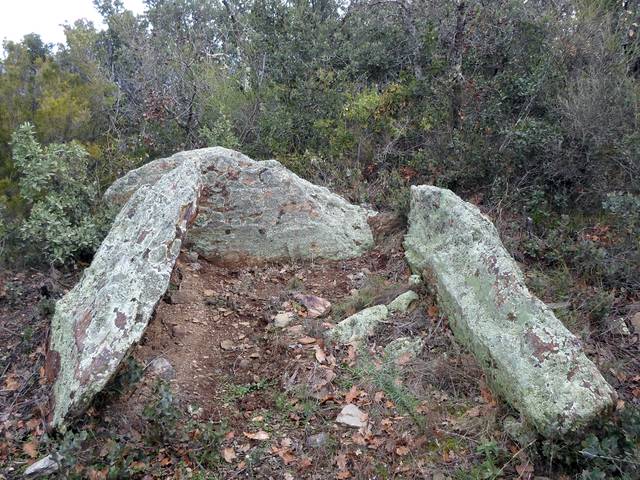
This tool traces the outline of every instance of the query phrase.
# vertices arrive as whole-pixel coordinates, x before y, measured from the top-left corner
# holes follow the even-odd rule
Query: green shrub
[[[233,126],[230,120],[222,113],[219,118],[210,126],[205,125],[200,129],[199,133],[206,145],[210,147],[216,146],[220,146],[232,149],[237,149],[241,145],[233,130]]]
[[[88,154],[80,144],[74,142],[67,144],[53,144],[43,147],[36,141],[33,127],[27,123],[17,128],[12,137],[13,159],[18,172],[19,193],[26,206],[24,218],[14,219],[17,235],[11,240],[20,244],[12,246],[33,260],[60,265],[74,259],[90,256],[99,244],[108,224],[108,213],[100,207],[97,183],[91,176]]]

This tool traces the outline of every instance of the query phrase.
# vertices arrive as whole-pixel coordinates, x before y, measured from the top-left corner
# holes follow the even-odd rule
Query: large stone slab
[[[441,310],[446,314],[457,339],[475,354],[494,390],[501,395],[544,435],[553,437],[576,430],[590,422],[613,404],[616,395],[592,362],[584,355],[579,340],[565,328],[548,307],[528,291],[521,272],[502,244],[494,225],[474,206],[463,201],[451,191],[429,186],[412,187],[408,234],[405,238],[406,257],[412,269],[436,285]]]
[[[47,361],[47,375],[54,380],[51,419],[51,427],[61,428],[70,417],[82,412],[113,375],[131,346],[140,339],[157,303],[168,287],[170,275],[180,250],[183,234],[196,215],[201,183],[201,169],[197,160],[191,159],[182,162],[153,185],[143,185],[133,193],[116,218],[110,231],[77,285],[57,303],[52,323],[50,346]]]
[[[112,185],[105,194],[105,198],[112,203],[120,202],[142,185],[154,183],[159,176],[187,159],[197,158],[202,167],[204,186],[198,214],[188,238],[189,246],[206,259],[222,264],[257,263],[273,260],[308,259],[318,258],[341,259],[358,257],[373,245],[373,236],[367,221],[370,212],[347,201],[326,189],[305,181],[274,160],[255,161],[237,152],[219,147],[178,153],[170,158],[157,160],[129,173]]]

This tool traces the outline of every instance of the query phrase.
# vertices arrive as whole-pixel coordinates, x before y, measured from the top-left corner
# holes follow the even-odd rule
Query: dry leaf
[[[16,379],[16,374],[12,374],[7,377],[7,378],[3,389],[7,391],[13,391],[17,390],[20,386],[20,384]]]
[[[318,362],[322,364],[326,362],[326,355],[322,348],[318,345],[317,344],[314,346],[315,352],[315,357]]]
[[[345,396],[345,403],[349,404],[353,403],[355,399],[359,396],[360,393],[357,389],[355,385],[354,385]]]
[[[312,337],[306,336],[297,340],[299,344],[305,345],[312,344],[316,342],[316,339]]]
[[[348,348],[348,358],[347,363],[350,367],[351,366],[355,365],[357,356],[357,347],[352,344],[350,344]]]
[[[515,468],[518,474],[522,477],[524,477],[526,473],[534,473],[534,466],[528,463],[524,463],[526,464],[517,465]]]
[[[347,468],[347,459],[345,454],[338,454],[336,458],[336,465],[338,466],[339,470],[346,470]]]
[[[38,443],[37,439],[34,439],[29,442],[23,444],[22,448],[23,452],[31,458],[36,458],[38,455]]]
[[[243,435],[248,438],[254,440],[264,441],[269,439],[270,435],[266,432],[262,430],[259,431],[254,433],[248,432],[243,432]]]
[[[331,307],[331,303],[325,299],[317,296],[309,295],[297,294],[294,298],[304,306],[307,310],[307,314],[309,318],[317,318],[323,315],[329,311]]]
[[[227,463],[231,463],[236,459],[236,455],[234,449],[231,447],[227,447],[223,449],[222,455],[224,459]]]
[[[346,470],[341,470],[343,471],[339,471],[336,475],[336,479],[340,480],[347,479],[351,477],[351,473],[350,472]]]
[[[404,456],[408,454],[410,450],[408,447],[404,446],[399,446],[401,447],[396,448],[395,453],[400,456]]]

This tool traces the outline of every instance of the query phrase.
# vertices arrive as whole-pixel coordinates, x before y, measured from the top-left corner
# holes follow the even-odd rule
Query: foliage
[[[581,478],[587,480],[610,478],[632,479],[637,478],[640,473],[640,411],[633,407],[628,407],[613,419],[602,420],[598,426],[585,439],[572,441],[567,440],[563,445],[549,441],[545,442],[543,446],[543,453],[550,458],[555,458],[559,461],[581,472]]]
[[[78,143],[62,144],[53,144],[43,147],[36,141],[33,126],[27,123],[18,128],[12,137],[13,160],[18,173],[19,192],[26,212],[24,220],[18,226],[18,238],[26,248],[26,253],[33,257],[42,255],[41,261],[57,264],[63,264],[71,259],[90,255],[101,240],[107,221],[105,213],[98,208],[99,198],[95,183],[91,178],[87,153]]]

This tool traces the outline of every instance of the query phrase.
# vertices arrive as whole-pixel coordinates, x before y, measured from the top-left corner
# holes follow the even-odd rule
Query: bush
[[[29,260],[61,265],[73,260],[90,256],[99,244],[108,225],[108,213],[100,207],[97,183],[91,178],[88,155],[81,145],[74,142],[67,144],[53,144],[43,147],[35,140],[34,128],[28,123],[19,127],[12,135],[13,159],[18,172],[19,193],[26,207],[24,217],[13,220],[17,235],[10,239],[11,247],[25,253]]]

